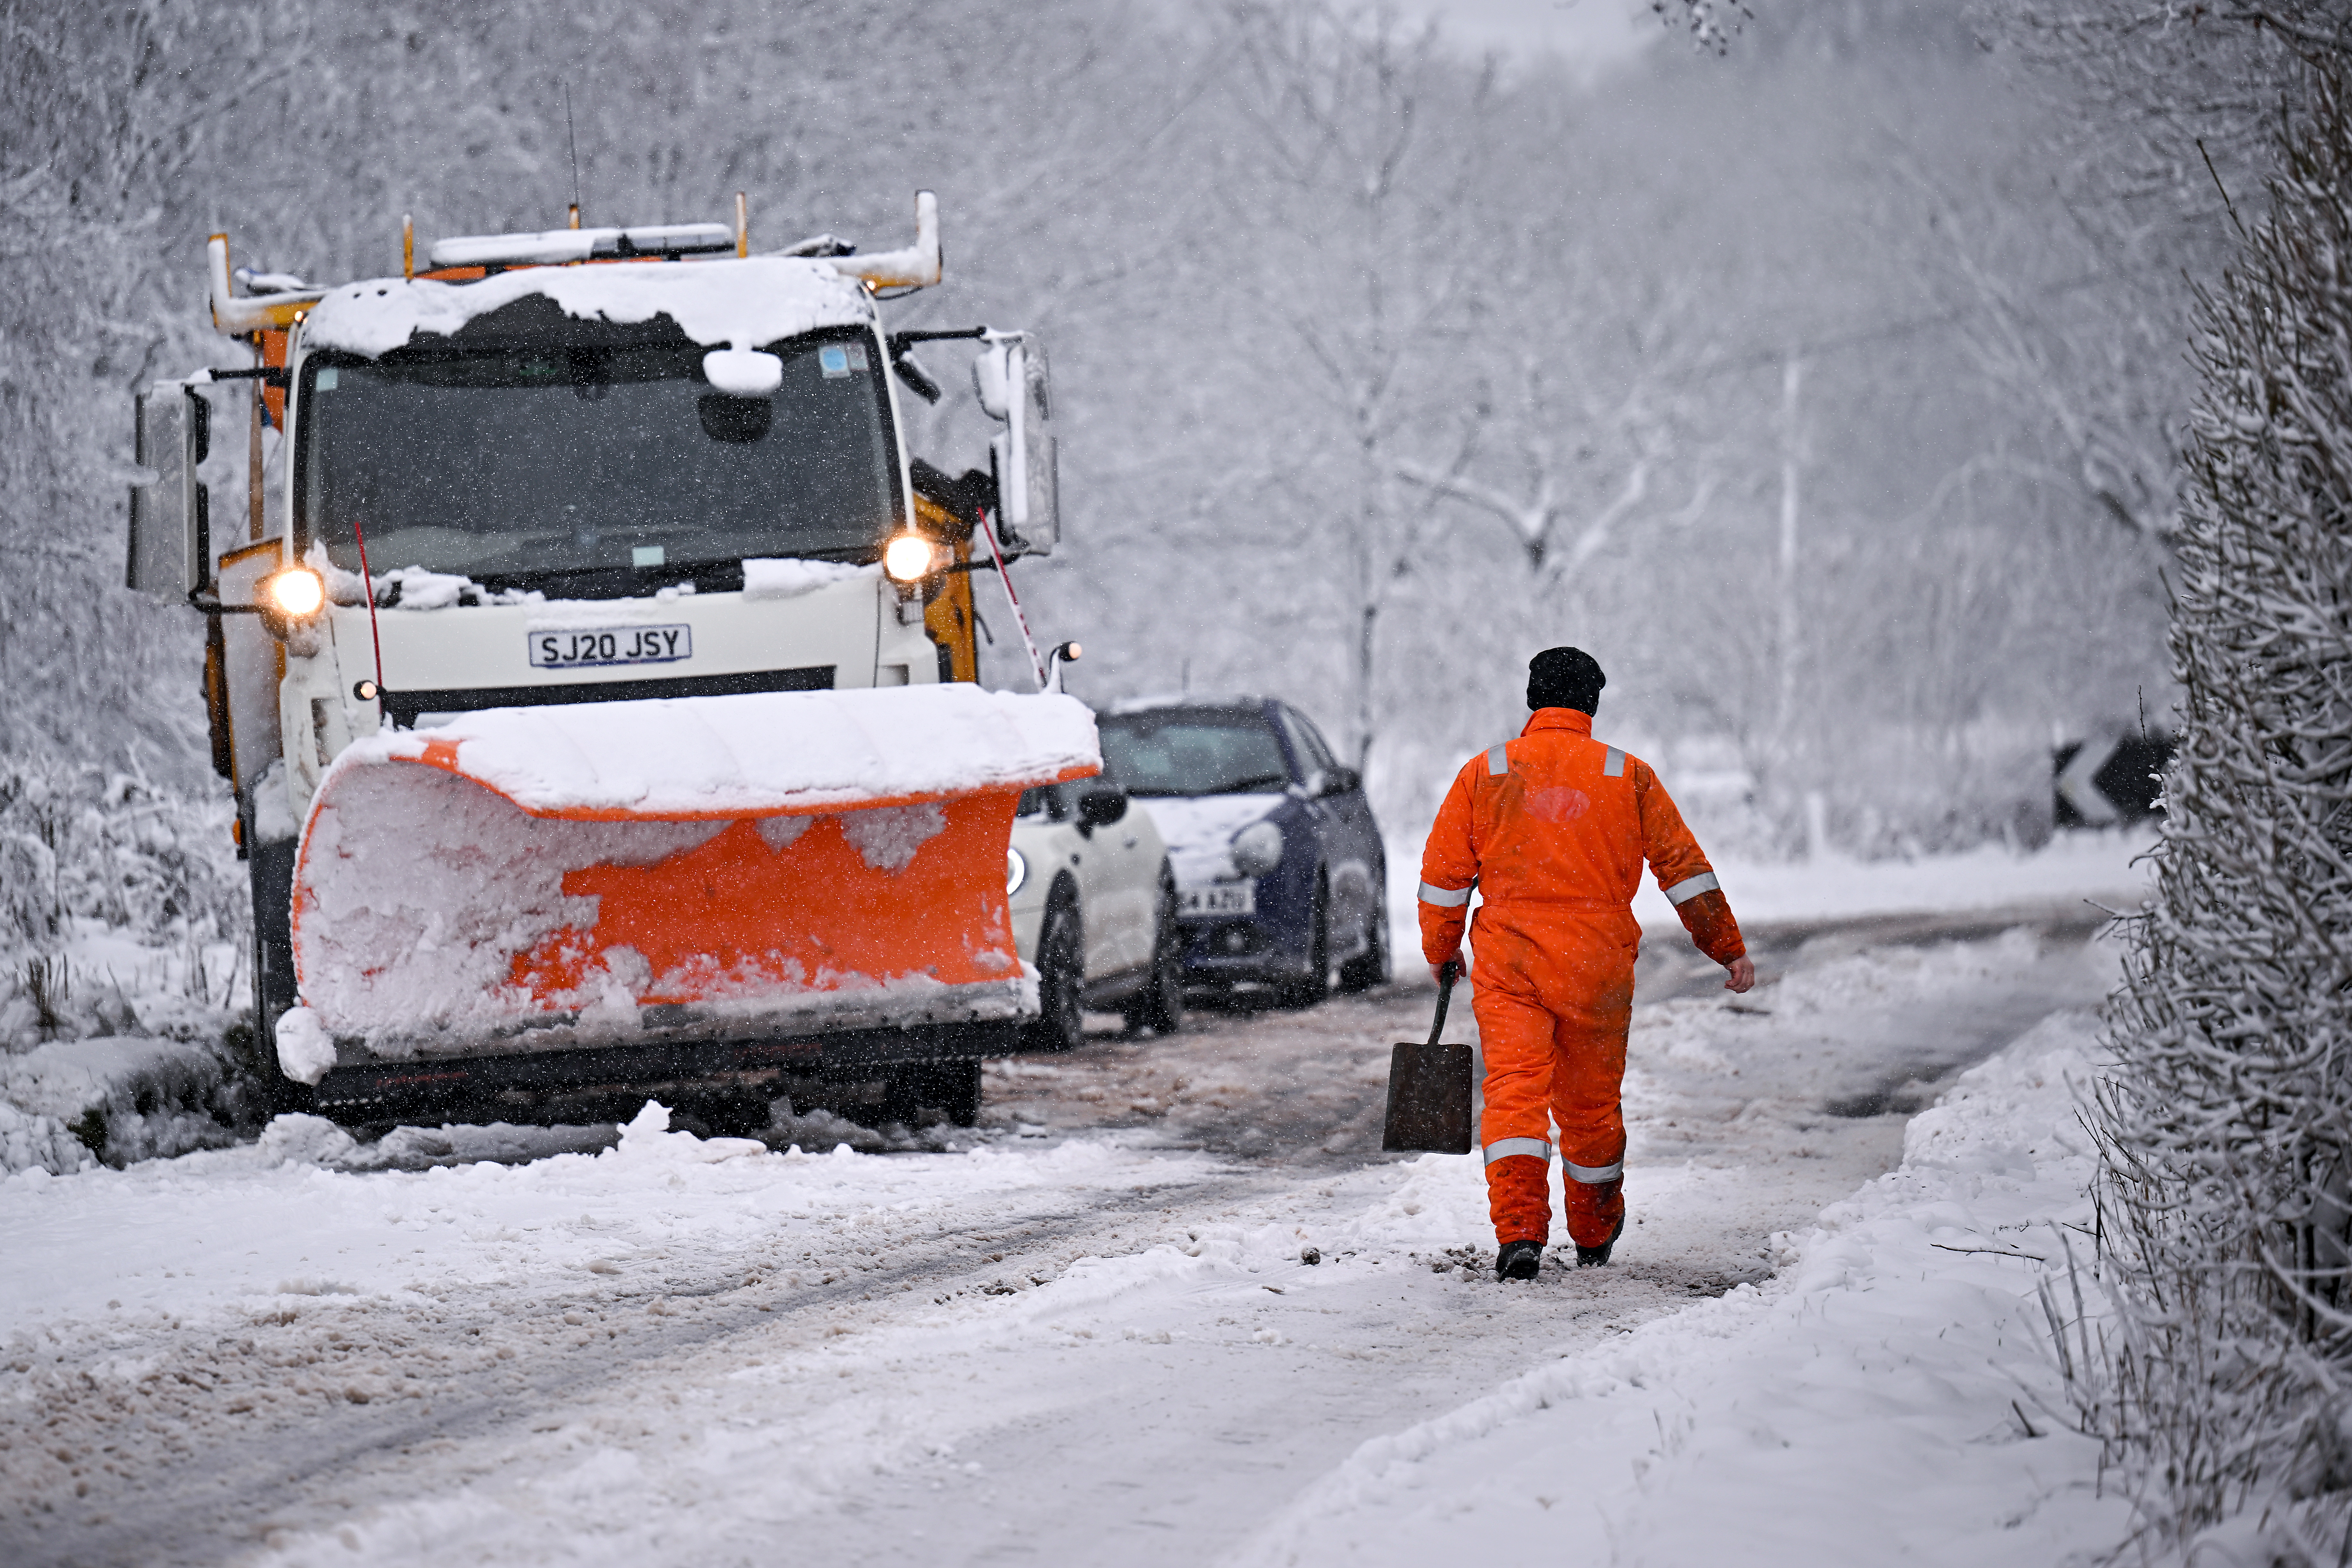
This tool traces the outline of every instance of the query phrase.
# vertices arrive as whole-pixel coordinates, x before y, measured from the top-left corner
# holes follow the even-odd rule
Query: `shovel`
[[[1467,1153],[1472,1148],[1472,1047],[1465,1044],[1440,1044],[1453,987],[1461,974],[1458,963],[1449,962],[1441,968],[1435,1016],[1427,1043],[1402,1042],[1393,1047],[1383,1138],[1383,1151]]]

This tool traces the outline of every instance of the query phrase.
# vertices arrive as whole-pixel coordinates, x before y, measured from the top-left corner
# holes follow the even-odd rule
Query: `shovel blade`
[[[1383,1138],[1383,1151],[1466,1153],[1472,1149],[1472,1048],[1466,1044],[1406,1042],[1393,1047]]]

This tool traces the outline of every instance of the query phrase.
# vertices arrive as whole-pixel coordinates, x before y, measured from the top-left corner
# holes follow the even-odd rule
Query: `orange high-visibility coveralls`
[[[1557,1121],[1567,1177],[1567,1228],[1580,1247],[1603,1247],[1621,1230],[1624,1214],[1622,1178],[1626,1139],[1620,1099],[1641,928],[1630,910],[1644,858],[1700,951],[1727,966],[1746,952],[1736,921],[1707,861],[1654,771],[1637,758],[1591,739],[1591,717],[1575,709],[1546,708],[1533,713],[1520,737],[1474,758],[1458,773],[1432,828],[1422,866],[1419,912],[1424,956],[1437,965],[1458,952],[1473,885],[1484,897],[1474,928],[1474,1006],[1486,1067],[1481,1135],[1497,1243],[1549,1240],[1549,1121]]]

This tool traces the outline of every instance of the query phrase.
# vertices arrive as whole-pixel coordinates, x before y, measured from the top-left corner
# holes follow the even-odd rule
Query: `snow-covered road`
[[[779,1153],[638,1126],[605,1152],[405,1170],[332,1169],[337,1146],[283,1125],[260,1145],[58,1179],[23,1174],[0,1185],[0,1558],[11,1563],[761,1563],[778,1560],[1200,1563],[1234,1551],[1317,1561],[1294,1511],[1369,1441],[1442,1417],[1538,1367],[1599,1357],[1634,1330],[1770,1274],[1775,1241],[1897,1163],[1907,1118],[1958,1073],[2049,1016],[2095,1004],[2114,963],[2070,917],[1956,942],[1919,926],[1792,933],[1759,943],[1771,984],[1734,1004],[1670,951],[1646,963],[1630,1075],[1632,1228],[1615,1267],[1498,1288],[1487,1271],[1483,1186],[1472,1159],[1381,1160],[1373,1119],[1390,1041],[1423,1031],[1430,992],[1404,986],[1302,1014],[1215,1015],[1172,1041],[1098,1038],[1070,1058],[1013,1062],[992,1076],[988,1137],[968,1152]]]

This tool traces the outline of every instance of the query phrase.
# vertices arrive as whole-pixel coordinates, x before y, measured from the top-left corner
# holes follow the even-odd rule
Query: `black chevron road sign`
[[[2160,775],[2172,758],[2173,737],[2158,732],[2131,731],[2102,736],[2060,747],[2053,752],[2056,826],[2065,827],[2120,826],[2137,822],[2160,811]]]

